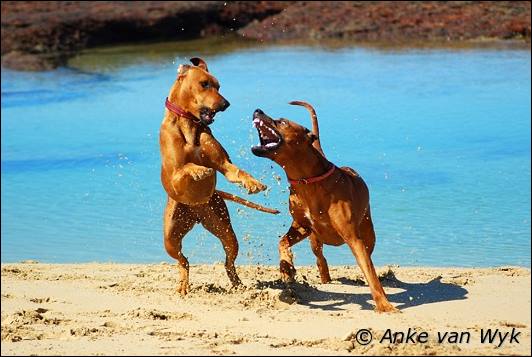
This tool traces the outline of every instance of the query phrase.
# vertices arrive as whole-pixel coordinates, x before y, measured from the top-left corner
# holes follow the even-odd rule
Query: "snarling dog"
[[[189,290],[189,262],[182,252],[182,240],[196,223],[200,223],[220,240],[226,255],[225,268],[232,285],[240,285],[240,280],[236,272],[234,263],[238,253],[238,244],[224,200],[230,200],[264,212],[279,213],[277,211],[258,205],[236,196],[216,189],[216,171],[221,172],[230,182],[242,185],[250,193],[255,193],[265,190],[266,186],[232,163],[223,147],[214,137],[208,125],[212,123],[217,112],[224,111],[230,104],[219,92],[219,84],[216,78],[209,73],[206,62],[199,58],[191,58],[192,65],[179,65],[177,78],[172,87],[165,103],[166,109],[160,132],[160,146],[162,162],[161,179],[164,188],[168,195],[168,201],[164,213],[164,245],[167,252],[171,257],[177,260],[180,273],[179,294],[186,295]]]
[[[331,281],[327,262],[323,254],[323,244],[338,246],[346,243],[350,248],[369,285],[372,296],[376,304],[376,310],[380,312],[392,312],[397,310],[388,300],[376,273],[371,257],[375,242],[375,235],[370,212],[368,188],[359,174],[349,167],[337,167],[326,159],[320,144],[318,122],[314,109],[308,103],[296,101],[289,104],[304,106],[310,111],[313,125],[313,131],[286,119],[272,119],[258,108],[253,115],[253,123],[258,131],[260,144],[251,148],[255,155],[273,160],[285,170],[290,184],[289,209],[293,219],[291,226],[279,243],[281,277],[285,282],[293,281],[295,274],[291,246],[309,236],[311,248],[316,257],[322,283],[327,283]]]

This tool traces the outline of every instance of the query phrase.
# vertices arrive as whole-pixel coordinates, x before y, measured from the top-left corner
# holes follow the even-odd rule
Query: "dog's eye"
[[[288,122],[286,120],[282,120],[281,119],[280,124],[284,126],[288,125]]]
[[[201,84],[201,86],[205,89],[209,88],[210,87],[210,83],[207,81],[202,81]]]

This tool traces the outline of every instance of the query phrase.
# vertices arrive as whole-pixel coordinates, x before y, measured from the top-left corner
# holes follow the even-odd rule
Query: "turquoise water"
[[[263,180],[272,190],[250,197],[219,175],[219,187],[284,211],[276,217],[229,203],[233,224],[240,241],[239,264],[278,264],[277,242],[288,226],[286,178],[278,166],[252,155],[249,148],[258,141],[251,125],[251,114],[258,106],[273,117],[284,116],[310,127],[306,110],[286,104],[291,100],[307,100],[315,106],[319,115],[324,150],[332,162],[353,167],[364,177],[370,189],[377,243],[374,255],[375,264],[454,266],[530,265],[531,173],[531,55],[530,50],[425,50],[385,50],[349,47],[332,49],[309,47],[234,48],[217,53],[149,47],[95,51],[72,61],[72,67],[41,73],[25,73],[2,70],[1,135],[1,261],[10,262],[31,259],[47,262],[149,262],[170,261],[162,245],[162,212],[167,199],[159,181],[160,167],[158,132],[163,113],[163,101],[175,76],[177,65],[196,55],[203,56],[221,83],[221,92],[233,105],[218,116],[211,128],[237,165]],[[219,241],[198,226],[185,239],[184,251],[192,264],[218,262],[224,258]],[[325,254],[330,264],[354,264],[354,259],[346,246],[325,248]],[[315,264],[307,240],[295,247],[296,264]]]

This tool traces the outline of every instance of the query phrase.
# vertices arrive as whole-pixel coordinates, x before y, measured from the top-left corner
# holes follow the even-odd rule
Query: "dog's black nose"
[[[261,109],[257,109],[254,111],[254,115],[258,114],[263,115],[264,113]]]
[[[224,99],[220,108],[220,111],[225,111],[230,105],[229,101],[228,101],[225,99]]]

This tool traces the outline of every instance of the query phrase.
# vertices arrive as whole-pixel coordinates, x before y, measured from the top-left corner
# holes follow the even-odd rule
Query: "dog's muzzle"
[[[262,156],[268,152],[277,149],[281,145],[282,141],[282,136],[275,129],[273,120],[266,115],[265,115],[263,111],[259,109],[255,109],[253,116],[253,126],[257,129],[260,143],[258,145],[252,146],[251,150],[255,155]]]

